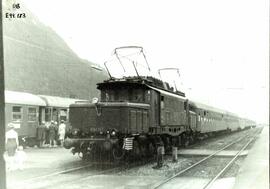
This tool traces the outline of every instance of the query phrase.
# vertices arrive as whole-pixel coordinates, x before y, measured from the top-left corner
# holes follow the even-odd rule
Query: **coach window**
[[[13,106],[12,109],[12,121],[21,121],[22,119],[22,107],[20,106]]]
[[[28,122],[33,122],[37,121],[37,112],[36,108],[30,107],[28,109]]]

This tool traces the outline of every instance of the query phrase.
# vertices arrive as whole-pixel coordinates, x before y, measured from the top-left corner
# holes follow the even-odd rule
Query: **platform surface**
[[[236,178],[235,183],[233,189],[269,189],[269,127],[264,127],[262,132],[250,151],[249,154],[243,163]]]

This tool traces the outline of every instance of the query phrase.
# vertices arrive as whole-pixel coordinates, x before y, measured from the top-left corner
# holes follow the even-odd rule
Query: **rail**
[[[172,176],[152,186],[152,189],[156,189],[167,183],[173,179],[181,175],[191,169],[198,165],[214,156],[220,152],[228,148],[233,145],[251,135],[248,134],[244,136],[233,142],[218,150],[206,157],[188,167]],[[210,181],[203,189],[209,189],[208,187],[218,178],[225,172],[236,159],[241,153],[255,138],[254,136],[244,147],[240,150],[239,151],[234,157],[228,164],[231,164],[226,166],[222,171],[218,173],[216,177],[211,180]],[[257,132],[253,135],[256,136]]]
[[[212,185],[221,175],[225,173],[235,161],[239,156],[249,145],[249,144],[255,140],[257,132],[254,137],[247,142],[238,152],[224,168],[212,179],[202,188],[205,189],[209,189]]]

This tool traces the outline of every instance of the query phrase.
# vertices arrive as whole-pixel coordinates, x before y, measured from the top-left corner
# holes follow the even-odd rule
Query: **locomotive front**
[[[140,137],[148,132],[149,128],[150,92],[145,85],[137,83],[132,83],[124,81],[109,81],[98,84],[98,88],[101,92],[101,96],[100,103],[96,98],[93,103],[87,102],[78,103],[70,106],[69,118],[72,129],[67,135],[64,145],[67,149],[72,148],[72,152],[82,154],[83,158],[98,152],[112,152],[114,158],[117,159],[122,158],[126,149],[133,147],[129,145],[134,143],[132,141],[140,132]]]

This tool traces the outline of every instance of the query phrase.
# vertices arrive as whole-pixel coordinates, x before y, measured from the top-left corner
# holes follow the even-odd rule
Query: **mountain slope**
[[[96,83],[101,81],[108,77],[104,70],[100,72],[91,68],[92,63],[81,59],[73,52],[59,35],[50,28],[41,23],[38,19],[27,10],[23,10],[19,10],[26,12],[27,17],[22,19],[3,19],[4,52],[5,80],[5,88],[8,90],[12,90],[40,94],[67,97],[73,97],[87,99],[98,95],[98,91],[96,89]],[[3,6],[4,10],[8,10],[6,6]]]

